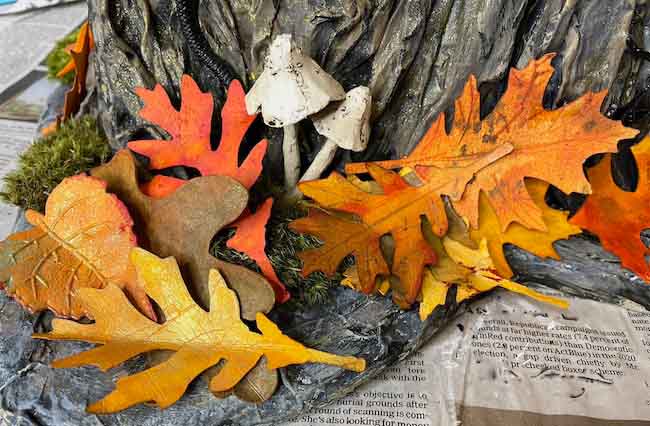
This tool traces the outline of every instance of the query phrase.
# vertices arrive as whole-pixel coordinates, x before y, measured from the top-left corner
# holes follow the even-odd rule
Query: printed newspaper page
[[[471,305],[470,310],[453,321],[420,352],[391,369],[367,386],[359,389],[352,395],[325,408],[316,410],[289,425],[296,426],[347,425],[380,426],[517,426],[525,424],[562,426],[599,425],[650,425],[650,314],[639,307],[626,308],[580,299],[570,299],[572,305],[566,312],[502,290]]]

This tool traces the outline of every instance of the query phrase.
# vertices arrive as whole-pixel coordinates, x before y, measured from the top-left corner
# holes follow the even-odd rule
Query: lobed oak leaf
[[[447,237],[435,245],[439,260],[435,267],[426,268],[422,288],[422,299],[419,310],[420,319],[424,321],[437,307],[445,304],[448,292],[452,286],[456,286],[456,304],[482,293],[500,287],[525,296],[566,309],[569,305],[566,301],[541,294],[522,285],[503,278],[495,273],[495,268],[489,253],[486,239],[481,240],[478,249],[471,249],[458,242]]]
[[[203,176],[218,175],[231,177],[247,188],[251,187],[262,172],[262,160],[266,152],[268,142],[264,139],[254,147],[240,166],[238,161],[240,145],[248,129],[256,118],[256,115],[248,115],[245,105],[245,94],[240,82],[235,79],[229,86],[226,102],[221,112],[222,120],[221,140],[216,150],[212,150],[210,140],[211,121],[213,110],[213,98],[209,92],[203,93],[193,79],[188,75],[183,75],[181,82],[181,93],[182,103],[180,111],[176,110],[162,87],[158,85],[152,90],[137,88],[136,92],[145,104],[139,114],[142,118],[160,126],[172,137],[170,141],[154,140],[144,140],[128,142],[128,148],[149,158],[151,169],[162,169],[174,166],[187,166],[196,168]],[[168,177],[156,176],[144,190],[148,191],[152,186],[156,192],[148,192],[150,196],[162,197],[171,193],[185,182],[181,180]]]
[[[35,227],[27,231],[14,234],[0,244],[0,279],[4,284],[5,291],[33,313],[48,309],[62,317],[81,318],[86,314],[76,296],[80,288],[103,288],[110,284],[124,288],[141,311],[150,318],[156,318],[152,307],[142,287],[138,284],[135,272],[129,261],[129,252],[136,244],[136,238],[132,231],[132,220],[122,202],[114,196],[106,193],[106,183],[98,179],[81,175],[65,179],[53,190],[46,203],[45,215],[29,210],[26,214],[27,220]]]
[[[257,312],[269,312],[274,304],[275,296],[273,290],[264,277],[242,266],[230,264],[211,256],[209,252],[211,241],[215,234],[238,218],[247,206],[248,194],[245,188],[231,178],[223,176],[209,176],[193,179],[170,195],[161,199],[152,198],[141,192],[138,186],[135,159],[127,149],[118,152],[110,162],[94,169],[91,173],[107,182],[109,191],[116,194],[127,206],[135,222],[135,228],[141,238],[141,246],[162,257],[175,257],[187,279],[191,292],[202,306],[207,307],[209,302],[207,283],[209,271],[216,268],[224,276],[227,283],[239,296],[244,319],[253,320]]]
[[[69,54],[73,51],[81,53],[85,47],[85,42],[86,38],[88,39],[89,49],[91,51],[94,47],[94,39],[88,21],[85,21],[81,26],[75,42],[66,48],[66,50]],[[65,76],[72,72],[74,72],[76,68],[75,60],[72,57],[66,64],[56,75],[56,77],[60,78]]]
[[[549,54],[532,62],[523,70],[511,69],[507,90],[495,108],[484,120],[480,119],[479,94],[475,77],[471,76],[462,94],[456,101],[453,126],[449,135],[445,130],[445,115],[441,114],[418,146],[406,158],[374,163],[386,168],[429,166],[442,168],[453,167],[504,144],[514,146],[513,152],[476,173],[476,179],[468,185],[460,200],[454,200],[454,208],[476,228],[479,221],[479,194],[484,192],[496,212],[502,230],[506,230],[511,222],[517,222],[531,229],[546,231],[540,208],[532,199],[524,184],[524,178],[536,178],[552,184],[564,192],[591,193],[590,186],[583,173],[582,164],[587,158],[596,153],[616,151],[618,140],[633,137],[637,132],[607,118],[600,113],[600,106],[607,92],[590,93],[555,110],[544,110],[542,100],[545,89],[553,71],[551,64],[554,54]],[[366,172],[368,163],[346,165],[347,173]]]
[[[69,53],[72,59],[71,60],[74,64],[75,75],[72,86],[66,93],[64,101],[63,114],[63,121],[67,120],[79,111],[82,102],[86,95],[86,80],[89,61],[89,55],[94,43],[91,30],[87,22],[82,26],[74,46],[70,49]]]
[[[365,370],[365,361],[359,358],[335,355],[308,348],[286,336],[262,312],[256,315],[257,326],[261,333],[251,332],[241,320],[238,301],[233,291],[229,290],[218,271],[211,270],[209,276],[210,308],[207,312],[196,304],[185,287],[179,268],[173,257],[163,260],[141,249],[133,249],[131,257],[147,293],[160,306],[166,320],[163,324],[157,324],[140,315],[128,302],[116,287],[110,286],[102,290],[86,289],[80,291],[80,298],[96,320],[94,324],[85,325],[63,320],[54,320],[52,333],[34,334],[35,338],[55,340],[81,340],[101,344],[97,348],[53,362],[53,366],[59,368],[93,365],[105,371],[139,354],[158,349],[173,351],[173,355],[161,363],[139,373],[118,379],[115,390],[101,400],[90,405],[87,411],[95,413],[110,413],[122,410],[139,403],[152,401],[162,408],[171,406],[182,396],[190,383],[205,370],[225,360],[225,364],[209,384],[211,392],[221,392],[233,388],[265,356],[270,369],[310,362],[324,363],[359,372]]]
[[[647,209],[650,202],[650,140],[646,138],[632,149],[638,168],[638,181],[636,190],[632,192],[625,191],[618,187],[611,176],[611,156],[607,156],[594,167],[588,170],[588,177],[593,188],[593,192],[574,216],[570,219],[571,223],[596,234],[599,238],[604,248],[620,258],[622,266],[631,270],[646,281],[650,283],[650,268],[646,259],[650,252],[640,238],[641,232],[650,227],[650,214]]]
[[[292,222],[291,228],[299,232],[314,234],[326,242],[322,247],[301,253],[304,276],[319,269],[332,275],[344,257],[350,254],[355,255],[360,283],[360,290],[365,293],[373,293],[377,276],[389,273],[388,265],[380,252],[379,239],[386,234],[391,234],[395,242],[395,251],[390,270],[399,280],[392,284],[394,302],[404,308],[409,307],[419,294],[423,266],[435,262],[435,255],[423,237],[421,226],[421,215],[426,216],[432,225],[435,234],[441,236],[445,234],[448,225],[442,195],[458,197],[477,171],[509,152],[509,147],[502,147],[454,169],[427,168],[428,179],[420,186],[411,186],[398,174],[374,165],[368,165],[369,173],[381,188],[382,193],[366,192],[356,183],[334,173],[326,179],[300,183],[299,188],[303,194],[313,199],[323,208],[352,214],[358,217],[358,221],[314,210],[306,217]]]
[[[506,259],[503,249],[504,244],[510,243],[541,257],[560,259],[553,246],[554,242],[561,239],[566,239],[570,236],[581,233],[580,228],[568,221],[568,213],[550,208],[545,201],[545,195],[550,185],[542,181],[534,179],[526,179],[526,189],[534,203],[540,210],[543,223],[548,230],[545,232],[529,229],[517,223],[511,223],[504,232],[499,225],[499,219],[495,211],[490,204],[489,197],[481,193],[478,228],[470,230],[471,238],[477,243],[485,239],[487,240],[490,255],[494,262],[499,275],[506,278],[512,277],[513,273]]]

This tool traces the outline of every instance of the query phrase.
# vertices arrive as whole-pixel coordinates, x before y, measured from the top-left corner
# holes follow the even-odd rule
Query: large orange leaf
[[[478,243],[483,240],[487,239],[490,256],[493,260],[497,271],[504,278],[512,277],[513,273],[506,259],[503,249],[504,244],[513,244],[538,256],[558,259],[559,257],[553,246],[554,242],[560,239],[564,239],[581,232],[579,227],[568,222],[568,213],[550,208],[545,202],[545,195],[549,185],[542,181],[534,179],[526,179],[526,188],[533,201],[539,208],[542,214],[542,219],[548,231],[544,232],[527,228],[517,223],[511,223],[504,232],[499,225],[499,220],[486,195],[481,193],[480,202],[479,227],[470,231],[471,238]]]
[[[365,361],[356,357],[340,356],[308,348],[286,336],[261,312],[256,317],[257,326],[261,333],[252,332],[241,320],[237,297],[226,285],[218,271],[212,269],[209,275],[210,307],[207,313],[193,301],[184,284],[179,268],[173,258],[161,259],[141,249],[134,249],[131,256],[147,293],[160,307],[166,319],[164,324],[157,324],[140,315],[128,302],[117,288],[110,286],[102,290],[83,289],[79,297],[95,319],[95,324],[85,325],[63,320],[54,320],[52,333],[33,335],[37,338],[64,340],[82,340],[103,345],[91,350],[55,361],[53,365],[60,368],[93,365],[106,370],[139,354],[158,349],[173,351],[173,355],[165,361],[142,372],[118,379],[115,390],[101,400],[88,406],[88,411],[96,413],[110,413],[125,409],[135,404],[152,401],[162,408],[172,405],[181,397],[191,382],[206,369],[225,360],[225,365],[210,381],[211,392],[219,392],[231,389],[265,356],[268,361],[268,368],[275,369],[289,365],[316,362],[329,364],[355,371],[364,371]]]
[[[633,147],[632,150],[638,166],[638,183],[635,192],[628,192],[618,188],[611,175],[611,156],[607,156],[596,166],[588,170],[588,176],[594,191],[571,219],[570,222],[597,235],[605,249],[613,253],[620,258],[622,266],[633,271],[647,282],[650,282],[650,268],[645,256],[650,255],[650,251],[640,239],[640,232],[650,227],[650,212],[648,208],[650,204],[650,139],[645,138],[643,142]]]
[[[356,257],[361,292],[370,293],[375,290],[375,281],[378,275],[385,275],[389,269],[381,254],[379,239],[386,234],[391,234],[395,242],[395,251],[390,272],[400,279],[393,284],[393,299],[400,306],[406,308],[414,302],[420,291],[423,266],[435,262],[435,254],[423,238],[421,216],[425,214],[432,226],[435,234],[441,236],[446,233],[448,224],[442,194],[457,198],[477,171],[509,152],[509,148],[502,147],[457,167],[445,169],[431,168],[427,170],[427,180],[420,186],[411,186],[398,174],[371,164],[368,171],[381,188],[382,193],[366,192],[358,185],[335,172],[326,179],[301,183],[298,187],[305,195],[314,199],[321,207],[357,215],[359,221],[313,210],[309,216],[292,222],[291,227],[296,231],[314,234],[326,242],[322,247],[304,252],[300,255],[304,263],[303,274],[307,275],[318,269],[330,274],[334,273],[342,259],[350,253]]]
[[[66,51],[70,54],[73,52],[81,53],[85,48],[86,39],[88,39],[88,49],[91,50],[94,48],[94,39],[88,21],[85,21],[80,28],[76,39],[74,43],[66,48]],[[76,70],[76,65],[74,59],[71,57],[64,67],[56,74],[56,77],[61,78]]]
[[[531,229],[546,231],[541,211],[526,190],[523,178],[530,177],[540,179],[554,185],[564,192],[591,193],[590,186],[583,173],[582,164],[590,156],[596,153],[616,151],[618,140],[634,136],[637,132],[607,118],[600,113],[600,106],[607,92],[591,93],[555,110],[544,110],[542,100],[545,89],[553,71],[551,64],[553,55],[549,54],[531,63],[522,70],[511,69],[507,90],[495,108],[484,120],[480,121],[480,105],[476,79],[472,75],[456,103],[453,127],[448,135],[445,130],[445,116],[441,114],[426,136],[410,155],[402,159],[375,163],[386,168],[426,166],[445,167],[465,161],[503,144],[514,146],[512,153],[479,171],[474,181],[469,184],[461,200],[454,202],[455,209],[476,228],[479,220],[479,194],[484,191],[495,210],[503,231],[514,220]],[[367,163],[349,164],[345,169],[350,173],[359,173],[367,170]]]
[[[290,294],[277,276],[270,261],[265,253],[266,241],[266,226],[270,216],[273,203],[273,199],[269,198],[260,206],[256,212],[252,214],[244,215],[232,225],[236,230],[235,235],[227,242],[227,246],[231,248],[248,254],[259,266],[263,275],[268,279],[274,290],[276,297],[276,302],[281,303],[285,302],[290,298]]]
[[[0,278],[4,283],[7,293],[33,312],[50,309],[59,316],[79,318],[87,314],[76,296],[80,288],[102,288],[110,284],[124,288],[143,313],[151,318],[155,318],[150,302],[138,282],[134,270],[129,261],[129,252],[136,244],[136,238],[132,231],[132,220],[123,204],[115,196],[106,193],[106,184],[101,180],[83,175],[64,179],[52,192],[47,201],[45,215],[31,210],[26,213],[27,220],[36,227],[28,231],[12,235],[0,246]]]
[[[86,95],[86,81],[89,62],[89,55],[94,43],[91,30],[87,22],[81,29],[75,45],[70,49],[69,53],[74,64],[75,76],[72,87],[66,93],[65,97],[62,117],[62,121],[68,120],[79,111],[82,102]]]
[[[203,176],[214,175],[228,176],[238,181],[247,188],[251,187],[262,172],[262,160],[266,152],[268,142],[263,140],[255,146],[240,166],[238,158],[241,143],[246,132],[257,116],[247,114],[245,104],[245,94],[239,81],[233,80],[229,88],[226,102],[221,113],[222,119],[222,130],[220,143],[215,151],[211,149],[210,138],[211,122],[213,110],[213,98],[209,92],[203,93],[189,75],[183,75],[181,82],[181,93],[182,103],[180,111],[176,110],[162,87],[158,85],[152,90],[141,88],[135,90],[144,103],[144,108],[139,112],[142,118],[160,126],[172,137],[169,141],[153,140],[129,141],[128,148],[149,158],[151,169],[162,169],[174,166],[188,166],[196,168]],[[155,177],[152,183],[143,189],[156,191],[147,195],[162,197],[174,191],[182,182],[177,179],[166,177]]]

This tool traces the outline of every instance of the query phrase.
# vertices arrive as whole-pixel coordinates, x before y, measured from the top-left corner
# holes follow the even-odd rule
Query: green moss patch
[[[46,137],[39,139],[20,156],[17,170],[13,171],[4,178],[4,187],[0,197],[3,201],[11,203],[26,209],[31,209],[43,212],[47,198],[52,190],[66,177],[78,174],[107,161],[111,155],[111,149],[106,139],[98,129],[94,118],[87,116],[77,120],[69,120],[56,132]]]
[[[65,50],[66,47],[76,41],[79,30],[77,30],[57,42],[54,49],[48,54],[46,61],[48,69],[48,77],[51,79],[57,79],[66,84],[72,84],[74,77],[74,73],[70,73],[62,77],[57,77],[58,72],[64,68],[71,58],[71,57]]]

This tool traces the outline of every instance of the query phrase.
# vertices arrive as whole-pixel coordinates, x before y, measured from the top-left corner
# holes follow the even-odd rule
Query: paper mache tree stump
[[[471,302],[497,287],[562,308],[564,294],[616,304],[627,300],[650,309],[650,270],[645,258],[650,161],[648,75],[650,60],[643,31],[650,17],[646,5],[632,0],[495,2],[390,0],[298,2],[161,0],[149,2],[89,0],[89,27],[73,56],[78,75],[91,67],[94,85],[74,85],[71,97],[89,97],[85,111],[95,115],[114,152],[109,162],[60,182],[49,194],[44,211],[27,210],[25,229],[3,241],[0,268],[4,286],[0,367],[2,408],[28,424],[84,425],[279,424],[339,399],[417,350]]]

